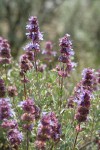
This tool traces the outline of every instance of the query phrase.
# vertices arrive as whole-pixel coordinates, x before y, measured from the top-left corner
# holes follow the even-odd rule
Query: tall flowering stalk
[[[10,46],[7,40],[1,37],[0,38],[0,63],[3,64],[7,64],[11,63],[11,56],[10,52],[11,52]]]
[[[57,69],[59,77],[59,82],[61,89],[61,98],[62,96],[63,81],[64,77],[65,78],[69,76],[70,76],[71,71],[72,71],[76,64],[73,62],[72,61],[72,57],[74,54],[74,52],[72,48],[72,43],[70,39],[70,35],[68,34],[67,34],[62,38],[60,40],[60,44],[59,44],[61,49],[60,50],[61,55],[58,60],[59,60],[60,63],[61,61],[61,65],[56,67],[58,68]],[[61,106],[61,99],[60,101],[60,108]]]
[[[6,83],[7,81],[7,64],[10,64],[11,62],[11,50],[8,40],[1,37],[0,38],[0,64],[4,65],[5,72],[6,78]]]
[[[24,86],[24,97],[26,101],[27,97],[27,94],[26,83],[30,82],[29,81],[26,77],[27,70],[28,72],[31,68],[32,70],[33,65],[30,60],[29,60],[27,55],[25,54],[21,56],[20,61],[20,67],[21,71],[20,69],[20,74],[22,78],[22,80],[21,80]],[[30,125],[26,124],[25,126],[27,130],[26,131],[26,149],[28,150],[29,148],[29,138],[28,140],[29,136],[28,138],[29,134],[28,130],[32,129],[32,125]],[[30,114],[27,113],[23,115],[21,119],[23,120],[27,119],[26,120],[30,122],[30,121],[34,120],[32,116],[32,114],[30,118]]]
[[[34,67],[36,70],[37,72],[37,53],[41,52],[40,51],[40,44],[39,46],[40,40],[43,40],[43,36],[41,32],[40,33],[39,24],[37,18],[38,17],[32,16],[28,19],[28,24],[26,26],[27,33],[26,34],[27,38],[31,39],[33,41],[31,43],[27,44],[25,48],[23,49],[27,52],[26,53],[30,59],[30,53],[32,57],[31,58],[32,61],[34,61]]]
[[[93,69],[87,68],[83,70],[82,75],[82,79],[75,89],[73,99],[73,101],[77,103],[77,108],[75,116],[75,118],[78,122],[79,126],[79,129],[77,131],[76,137],[75,139],[74,146],[73,150],[74,149],[76,145],[77,139],[79,132],[81,129],[80,125],[82,124],[80,123],[87,121],[87,118],[89,113],[91,101],[90,101],[93,96],[93,94],[92,94],[94,90],[95,78],[95,74]]]
[[[26,133],[26,149],[28,150],[29,148],[29,132],[30,134],[32,130],[34,125],[35,120],[37,120],[39,118],[40,114],[40,110],[38,106],[36,106],[33,99],[28,99],[30,98],[27,99],[24,101],[20,103],[20,107],[21,107],[24,113],[22,114],[21,118],[23,126],[22,126]]]
[[[9,148],[18,150],[18,148],[22,141],[22,134],[18,129],[18,125],[16,121],[15,120],[11,120],[15,115],[14,110],[13,112],[12,106],[10,102],[10,99],[9,98],[5,98],[6,90],[4,82],[1,78],[0,81],[0,121],[1,123],[0,128],[2,128],[4,132],[5,130],[7,134],[7,138],[9,143]],[[11,63],[11,51],[10,46],[7,40],[1,37],[0,38],[0,65],[1,63],[4,66],[5,70],[6,77],[5,82],[6,84],[8,79],[7,76],[7,65]],[[11,97],[15,95],[15,89],[12,88],[12,91],[11,88],[9,88],[8,92],[8,96],[12,96]]]
[[[27,23],[26,28],[27,32],[26,35],[28,39],[31,39],[31,43],[29,43],[24,47],[25,53],[25,54],[21,56],[20,63],[20,67],[21,69],[20,74],[23,78],[22,81],[24,84],[24,95],[26,100],[27,98],[26,83],[30,81],[26,78],[26,76],[25,75],[28,70],[32,69],[33,65],[34,62],[34,67],[37,72],[37,53],[41,52],[40,51],[40,44],[39,46],[40,40],[43,40],[43,36],[41,32],[40,31],[38,22],[37,17],[33,16],[31,16],[28,20],[28,25]],[[29,119],[29,123],[30,121],[34,121],[34,119],[33,115],[28,112],[26,113],[22,116],[22,120],[26,118]],[[29,146],[28,133],[28,129],[32,128],[32,125],[28,125],[28,124],[24,126],[27,128],[26,134],[27,133],[26,137],[27,141],[27,150],[28,150]]]
[[[11,148],[16,148],[14,149],[18,150],[18,148],[21,143],[23,138],[22,139],[22,134],[18,129],[18,125],[16,121],[15,120],[11,120],[12,117],[14,117],[14,112],[12,108],[12,106],[10,102],[10,99],[6,98],[0,98],[0,117],[1,125],[0,127],[7,132],[7,137],[10,144]]]
[[[10,120],[4,119],[3,123],[1,125],[2,129],[6,130],[7,134],[7,137],[11,147],[9,148],[13,149],[13,148],[17,150],[18,150],[19,145],[20,145],[23,139],[23,136],[21,132],[19,131],[17,121],[15,120]]]

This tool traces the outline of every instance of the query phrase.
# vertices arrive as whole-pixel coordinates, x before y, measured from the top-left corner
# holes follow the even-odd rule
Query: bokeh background
[[[18,58],[21,53],[23,53],[23,49],[22,48],[28,40],[27,39],[25,35],[26,30],[25,27],[27,22],[30,15],[34,15],[38,17],[39,22],[40,26],[40,32],[41,30],[44,34],[44,42],[41,42],[41,49],[43,49],[46,41],[51,40],[54,44],[54,50],[59,51],[59,38],[60,38],[66,34],[64,33],[69,33],[71,36],[72,41],[73,39],[73,48],[75,51],[75,61],[78,62],[78,68],[79,70],[87,67],[91,67],[97,69],[100,67],[100,0],[0,0],[0,36],[4,36],[3,37],[8,39],[11,45],[12,53],[13,57]]]

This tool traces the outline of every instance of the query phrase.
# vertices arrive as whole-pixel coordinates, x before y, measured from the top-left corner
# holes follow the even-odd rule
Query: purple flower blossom
[[[0,98],[0,120],[7,119],[13,116],[14,114],[12,109],[11,108],[10,100],[6,98]]]
[[[66,77],[70,75],[70,73],[74,68],[76,65],[76,63],[72,62],[72,57],[74,54],[74,52],[72,48],[72,43],[69,38],[70,36],[71,35],[67,34],[62,38],[60,40],[60,44],[59,44],[61,48],[60,51],[61,55],[58,60],[63,63],[63,67],[61,66],[58,72],[58,75],[62,77]]]
[[[32,62],[34,61],[34,53],[31,51],[26,51],[27,58]]]
[[[31,113],[33,111],[34,107],[34,100],[32,99],[28,99],[26,100],[21,102],[19,106],[23,108],[22,109],[26,112],[27,112]]]
[[[60,48],[61,46],[60,52],[64,54],[66,54],[66,56],[74,55],[74,52],[72,48],[72,43],[70,39],[69,40],[70,36],[71,35],[67,34],[62,38],[60,40]]]
[[[53,112],[49,112],[51,113],[47,113],[43,114],[42,118],[38,126],[37,138],[36,143],[36,145],[39,149],[39,145],[40,146],[42,145],[38,143],[42,143],[43,141],[44,145],[45,146],[47,140],[52,139],[54,141],[59,141],[61,133],[61,126],[58,122],[58,118],[57,120],[55,113]]]
[[[35,120],[34,115],[33,115],[29,113],[25,113],[21,116],[21,120],[27,122],[33,122]]]
[[[90,93],[89,92],[85,90],[84,92],[84,96],[79,105],[78,106],[77,113],[75,115],[75,119],[79,121],[77,122],[83,122],[87,120],[87,115],[89,114],[90,104],[90,98],[91,100]]]
[[[22,109],[26,112],[31,114],[34,115],[35,118],[38,118],[40,114],[40,110],[38,106],[36,106],[33,99],[28,98],[28,99],[22,102],[21,102],[19,106],[23,108]]]
[[[37,43],[41,40],[43,40],[43,36],[39,29],[39,25],[38,22],[37,17],[33,16],[32,15],[29,19],[28,25],[26,25],[26,30],[27,28],[28,33],[26,33],[27,37],[31,39],[32,39],[33,44],[34,43]]]
[[[0,63],[3,64],[9,64],[11,61],[11,56],[10,52],[11,52],[10,46],[7,40],[1,37],[0,38]]]
[[[83,70],[82,75],[82,84],[84,88],[90,91],[93,91],[94,81],[95,83],[95,77],[94,70],[89,68],[87,68]]]
[[[95,74],[93,69],[92,69],[87,68],[83,70],[82,75],[82,79],[78,84],[74,90],[73,101],[77,103],[78,104],[77,106],[77,110],[75,115],[75,119],[79,121],[77,122],[83,122],[87,120],[87,115],[88,117],[91,102],[90,101],[92,97],[93,99],[93,94],[92,94],[94,90],[95,81],[96,77],[95,79]]]
[[[28,20],[28,24],[26,26],[27,33],[26,34],[27,38],[31,39],[32,41],[32,42],[27,44],[24,48],[25,52],[26,51],[25,55],[26,54],[28,59],[33,63],[34,60],[34,67],[36,70],[37,72],[37,62],[36,58],[37,60],[36,56],[38,52],[39,54],[40,50],[40,46],[39,44],[42,39],[43,41],[43,36],[41,32],[40,31],[38,22],[37,17],[33,16],[31,16]]]
[[[24,48],[24,50],[29,52],[30,51],[40,52],[40,47],[38,43],[28,43]]]
[[[8,139],[10,143],[10,144],[13,148],[17,149],[18,147],[21,143],[23,139],[23,136],[21,132],[17,129],[12,129],[8,131]]]
[[[33,65],[28,58],[29,57],[25,54],[21,56],[20,59],[20,65],[21,71],[25,73],[29,70],[32,69]]]
[[[24,125],[22,127],[25,131],[25,129],[29,131],[32,131],[33,127],[33,122],[34,124],[35,120],[39,118],[40,114],[40,110],[38,106],[36,106],[33,99],[28,98],[28,99],[23,101],[19,104],[19,108],[20,106],[24,112],[21,116],[22,124]]]
[[[18,125],[16,121],[14,120],[10,120],[4,119],[2,124],[1,125],[2,128],[7,129],[11,129],[18,128]]]

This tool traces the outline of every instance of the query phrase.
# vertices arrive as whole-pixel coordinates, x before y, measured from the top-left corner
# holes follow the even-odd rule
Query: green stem
[[[26,84],[24,82],[24,91],[25,101],[27,96],[26,88]],[[25,74],[24,76],[24,81],[25,79]]]
[[[17,105],[15,103],[14,96],[12,99],[12,105],[15,110],[15,112],[17,112],[16,116],[18,117],[16,118],[20,118],[20,116],[19,112],[17,108]]]
[[[79,133],[79,131],[77,131],[76,134],[74,143],[73,148],[72,150],[75,150],[76,145]],[[80,123],[79,126],[80,128]]]
[[[60,89],[61,93],[61,97],[62,99],[62,95],[63,87],[63,76],[61,79],[61,88]]]
[[[63,87],[63,80],[64,80],[62,76],[60,86],[60,108],[61,110],[62,103],[62,99]],[[63,66],[62,71],[64,71],[64,63]]]
[[[37,84],[37,89],[38,93],[39,101],[41,100],[41,91],[39,83],[39,75],[37,70],[36,72]],[[40,104],[39,103],[39,105],[40,105]]]
[[[34,67],[37,73],[37,69],[36,58],[36,52],[34,52]]]
[[[73,150],[75,150],[76,145],[79,132],[77,132],[76,135],[74,143]]]
[[[60,85],[60,75],[59,77],[59,87]]]
[[[30,149],[29,148],[29,134],[27,129],[26,136],[26,150]]]
[[[5,73],[6,77],[5,82],[7,86],[7,79],[8,81],[7,72],[7,68],[6,63],[4,67],[5,69]]]

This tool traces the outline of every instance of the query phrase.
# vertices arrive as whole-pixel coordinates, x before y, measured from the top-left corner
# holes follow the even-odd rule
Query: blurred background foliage
[[[40,31],[43,31],[44,35],[44,41],[46,41],[50,40],[54,42],[54,50],[58,50],[56,51],[59,52],[59,38],[61,38],[65,33],[69,33],[71,36],[72,41],[73,39],[73,47],[75,51],[76,55],[75,56],[76,62],[78,62],[78,68],[79,70],[84,68],[85,67],[90,67],[99,68],[100,58],[100,0],[47,0],[0,0],[0,36],[7,38],[10,42],[12,49],[12,54],[16,59],[19,55],[19,54],[23,53],[22,47],[24,46],[26,42],[28,42],[25,35],[26,30],[25,27],[29,16],[32,15],[36,15],[38,18],[40,26]],[[45,42],[42,42],[41,47],[41,49],[44,49],[44,46]]]

